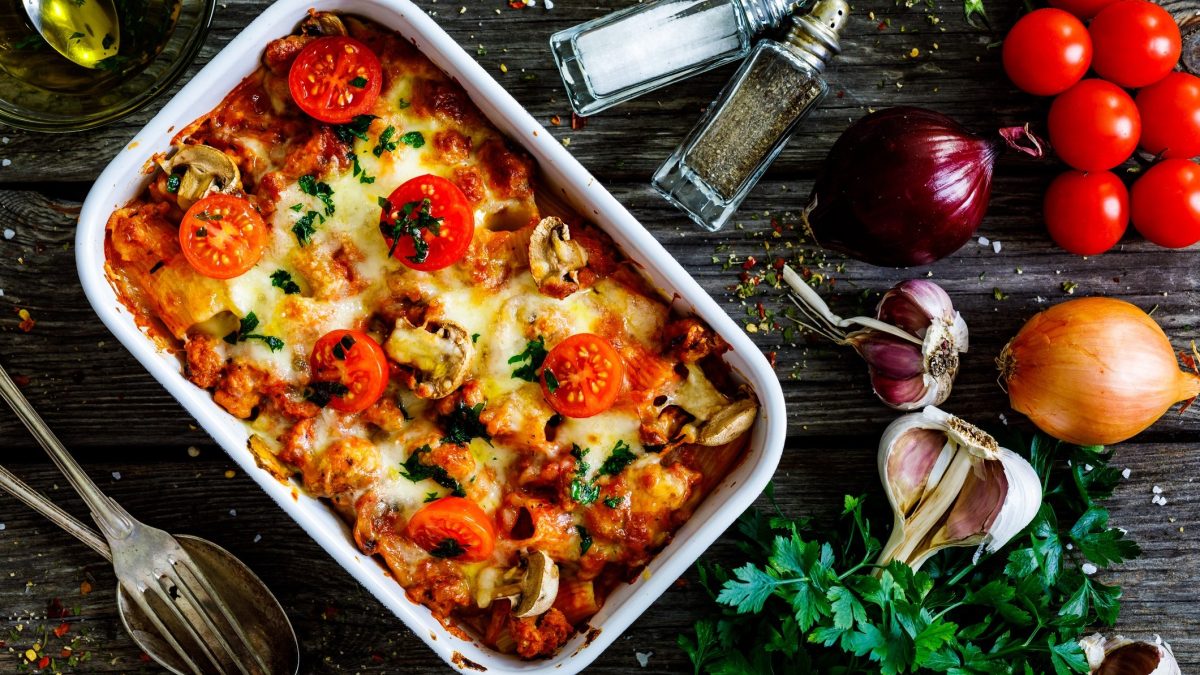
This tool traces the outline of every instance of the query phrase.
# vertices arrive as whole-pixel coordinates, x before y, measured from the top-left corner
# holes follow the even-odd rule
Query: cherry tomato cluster
[[[1051,238],[1066,250],[1081,255],[1096,255],[1109,249],[1121,239],[1129,222],[1148,240],[1164,247],[1179,248],[1200,241],[1200,167],[1189,159],[1200,154],[1200,78],[1174,70],[1182,51],[1179,28],[1168,11],[1149,0],[1048,0],[1052,7],[1032,11],[1017,22],[1005,39],[1001,56],[1006,73],[1016,86],[1031,94],[1054,97],[1048,116],[1049,140],[1059,158],[1073,169],[1054,179],[1045,196],[1044,215]],[[1137,180],[1130,191],[1112,170],[1129,159],[1138,148],[1158,161]],[[1090,69],[1096,77],[1085,78]]]

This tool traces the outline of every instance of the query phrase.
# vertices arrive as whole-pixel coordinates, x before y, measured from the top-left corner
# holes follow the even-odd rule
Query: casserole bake
[[[527,649],[526,657],[540,652],[557,654],[549,663],[575,669],[587,664],[639,610],[630,603],[631,588],[640,587],[638,603],[645,607],[755,497],[776,464],[784,424],[778,388],[760,354],[611,199],[593,185],[578,179],[584,174],[512,101],[494,90],[495,85],[456,48],[450,50],[440,30],[427,46],[416,42],[435,63],[454,76],[488,120],[522,143],[537,161],[559,199],[587,214],[600,227],[594,230],[579,220],[566,224],[540,220],[538,200],[551,188],[541,191],[536,201],[529,190],[499,190],[521,182],[513,178],[531,173],[532,167],[519,148],[507,148],[486,122],[471,128],[468,157],[492,155],[491,159],[467,162],[467,168],[481,169],[486,193],[475,199],[475,221],[480,226],[462,264],[473,284],[457,285],[446,278],[460,278],[443,272],[398,272],[404,269],[387,256],[388,242],[376,228],[373,242],[355,240],[362,230],[341,231],[334,214],[353,212],[361,201],[343,199],[360,186],[359,173],[349,167],[317,167],[312,174],[301,167],[282,172],[290,180],[276,180],[241,156],[238,162],[245,180],[270,198],[258,199],[258,207],[273,222],[271,240],[263,261],[272,261],[245,272],[236,282],[215,283],[189,272],[189,265],[195,265],[168,250],[166,239],[156,245],[152,237],[142,237],[155,227],[145,227],[155,216],[173,223],[179,219],[178,198],[170,197],[167,173],[159,173],[151,179],[147,198],[134,205],[134,210],[112,219],[115,234],[108,259],[117,263],[110,270],[122,291],[120,300],[149,299],[144,304],[132,301],[133,317],[102,277],[104,224],[110,212],[122,206],[147,183],[146,177],[122,192],[113,191],[108,182],[130,179],[133,169],[156,153],[164,153],[170,142],[169,123],[187,122],[217,105],[211,94],[188,111],[190,85],[138,138],[146,137],[151,147],[132,146],[105,172],[85,206],[80,229],[80,268],[90,298],[106,322],[143,362],[177,395],[244,467],[345,565],[348,560],[360,560],[348,568],[414,628],[433,624],[425,611],[407,604],[392,582],[375,573],[363,573],[367,560],[348,548],[348,536],[356,534],[363,549],[377,553],[381,540],[392,543],[391,557],[384,553],[399,578],[406,569],[430,560],[446,537],[418,545],[420,536],[379,537],[379,525],[407,530],[420,510],[422,500],[412,498],[429,495],[433,506],[455,497],[444,495],[458,491],[494,515],[501,533],[496,553],[481,568],[468,571],[472,595],[489,584],[479,581],[494,568],[493,586],[506,586],[506,568],[522,557],[531,569],[538,566],[533,551],[549,552],[553,563],[562,563],[562,588],[575,588],[579,584],[601,580],[608,562],[618,562],[616,576],[593,585],[592,590],[613,591],[595,618],[587,616],[599,606],[580,612],[578,603],[541,613],[537,629],[551,612],[578,611],[567,623],[589,623],[600,632],[575,636],[563,651]],[[654,286],[675,290],[681,301],[676,302],[677,318],[693,308],[735,346],[726,359],[746,376],[763,409],[750,435],[747,459],[728,472],[720,466],[697,472],[689,481],[711,480],[695,493],[700,497],[711,490],[712,496],[699,505],[699,517],[683,525],[667,550],[647,567],[634,587],[622,583],[631,573],[635,575],[665,541],[674,524],[652,529],[652,541],[631,557],[626,538],[615,532],[599,540],[587,527],[604,527],[592,516],[593,509],[629,509],[642,494],[638,489],[617,489],[626,472],[639,476],[641,471],[681,471],[701,468],[682,457],[697,450],[694,442],[663,448],[680,437],[678,424],[670,429],[663,443],[652,443],[652,432],[615,423],[631,415],[601,413],[597,418],[569,417],[570,422],[553,432],[565,434],[563,439],[538,443],[546,458],[555,460],[559,501],[569,501],[569,512],[561,508],[552,512],[553,519],[568,518],[562,527],[549,528],[544,545],[528,546],[531,537],[515,537],[523,542],[519,547],[501,545],[512,538],[530,504],[512,504],[513,491],[502,489],[503,480],[493,481],[497,485],[489,486],[490,475],[512,474],[505,452],[495,451],[496,457],[483,457],[499,445],[506,451],[514,445],[513,435],[524,437],[526,450],[534,444],[529,420],[538,420],[536,432],[544,437],[546,423],[554,413],[545,405],[553,400],[545,375],[533,368],[537,384],[512,377],[511,371],[526,364],[522,361],[510,366],[508,360],[529,352],[538,343],[552,351],[580,328],[601,332],[630,368],[632,381],[643,377],[673,382],[667,389],[653,389],[664,382],[640,387],[630,385],[612,410],[632,409],[631,392],[642,391],[652,406],[655,398],[663,408],[671,396],[690,380],[694,384],[710,381],[699,365],[679,355],[667,362],[661,332],[674,320],[667,317],[666,303],[655,301],[651,286],[628,265],[619,264],[619,254],[610,255],[615,264],[604,273],[582,281],[579,274],[571,282],[582,282],[583,290],[539,288],[522,253],[548,237],[547,228],[560,228],[559,243],[573,226],[577,243],[584,243],[593,265],[578,272],[602,270],[601,260],[613,249],[606,232],[616,238],[620,248],[645,266]],[[341,323],[364,329],[387,345],[396,372],[391,385],[387,399],[413,408],[417,423],[406,425],[394,406],[391,416],[378,417],[369,428],[343,424],[344,414],[321,409],[318,402],[298,400],[295,385],[309,384],[303,357],[326,329],[333,328],[334,318],[286,308],[306,299],[353,300],[354,310],[342,310]],[[357,515],[360,527],[352,534],[326,514],[315,512],[325,507],[303,496],[294,501],[261,471],[251,469],[255,453],[247,448],[248,437],[260,461],[269,464],[281,452],[287,468],[301,470],[304,484],[318,494],[329,496],[340,509]],[[458,334],[456,349],[472,351],[475,341],[479,341],[466,384],[455,375],[427,378],[421,374],[438,369],[411,357],[417,344],[429,344],[429,336]],[[494,669],[528,669],[530,666],[489,653],[460,633],[456,639],[439,630],[442,640],[431,635],[426,641],[445,657],[462,668],[468,660]],[[225,409],[237,417],[257,417],[248,429],[215,406],[206,394],[180,379],[181,359],[160,348],[132,328],[136,320],[156,316],[166,329],[161,333],[150,330],[149,337],[159,337],[159,347],[169,346],[171,339],[185,339],[198,347],[186,349],[187,373],[202,386],[212,386]],[[408,4],[318,3],[318,8],[343,8],[399,28],[407,36],[406,28],[420,27],[429,36],[429,19]],[[309,456],[309,448],[287,440],[297,421],[278,411],[291,404],[313,408],[300,415],[301,420],[327,421],[344,435],[336,452],[324,442]],[[567,325],[555,327],[543,321],[540,328],[507,334],[506,327],[484,336],[485,330],[468,330],[463,324],[490,327],[495,318],[527,314],[530,298],[539,298],[539,302],[568,304],[565,311],[549,313]],[[443,620],[453,613],[474,631],[475,637],[497,644],[497,634],[487,635],[490,622],[482,614],[457,613],[441,603],[445,584],[422,582],[420,579],[399,579],[410,588],[410,595],[431,605]],[[279,383],[257,381],[247,387],[225,366],[218,375],[204,374],[204,363],[231,359],[234,365],[271,364],[271,372],[285,375],[283,384],[293,386],[285,401],[261,395]],[[240,53],[258,55],[270,37],[289,34],[306,7],[291,2],[290,14],[284,16],[281,4],[267,11],[247,32],[255,34],[257,43],[240,46]],[[383,289],[378,298],[364,303],[369,290],[353,288],[359,281],[359,274],[331,274],[314,260],[349,260],[357,271],[380,257],[366,252],[383,249],[387,268],[380,267],[381,275],[363,282],[370,288]],[[363,165],[360,169],[380,180],[407,175],[396,173],[365,158],[373,144],[377,147],[388,125],[401,119],[389,117],[367,126],[366,140],[350,145]],[[482,437],[465,443],[443,442],[452,435],[449,419],[471,410],[497,443],[488,447]],[[229,120],[246,110],[237,104],[223,105],[210,117],[207,132],[202,124],[189,127],[179,134],[194,142],[202,139],[223,146],[222,153],[235,147],[213,130],[212,119]],[[426,71],[423,81],[436,83],[434,96],[389,88],[385,92],[390,101],[406,93],[405,100],[419,114],[429,101],[454,98],[453,86]],[[295,224],[310,213],[329,216],[328,223],[309,218],[309,225],[317,223],[311,234],[311,249],[322,251],[322,256],[278,257],[277,251],[303,249]],[[291,294],[268,283],[276,264],[284,260],[298,273],[293,281],[301,292]],[[449,538],[465,552],[450,550],[439,562],[457,566],[476,556],[465,538]],[[340,489],[339,480],[358,475],[352,467],[375,464],[370,480],[353,491]],[[537,414],[494,415],[489,421],[480,417],[479,402],[494,411],[538,407]],[[379,297],[403,296],[415,299],[380,317]],[[386,484],[389,491],[386,507],[363,505],[372,491]],[[424,428],[430,450],[402,429],[421,428],[421,422],[428,421],[434,428]],[[468,448],[456,456],[474,460],[479,470],[456,471],[455,448]],[[404,441],[395,443],[397,455],[378,449],[391,441],[389,434],[405,435]],[[293,159],[318,161],[323,155],[310,146]],[[692,422],[693,441],[704,416],[693,413],[681,422]],[[602,314],[621,317],[620,327],[596,328],[605,324]],[[210,220],[195,230],[220,229],[211,212],[201,211]],[[269,310],[255,316],[259,326],[247,326],[251,311],[266,304]],[[644,318],[644,335],[629,326],[626,319]],[[734,384],[725,385],[724,402],[739,398]],[[578,570],[589,567],[588,559],[606,558],[589,575]],[[658,476],[644,481],[647,488],[671,484]],[[741,446],[731,443],[728,466],[733,467]],[[514,417],[522,422],[505,430],[498,418]],[[276,318],[300,311],[300,321],[290,324]],[[499,248],[487,255],[478,254],[493,239]],[[680,561],[671,551],[690,549],[691,557]],[[233,49],[237,41],[198,77],[201,78]],[[678,490],[680,504],[689,501],[691,490]],[[380,194],[388,194],[395,181],[375,188]],[[324,157],[336,165],[344,149]],[[585,457],[600,469],[580,470]],[[425,129],[422,136],[434,139],[442,130]],[[430,116],[406,119],[412,125],[430,121]],[[255,26],[270,19],[270,29],[254,32]],[[430,291],[419,287],[431,279],[439,280]],[[521,327],[539,323],[536,320],[508,322]],[[160,213],[148,215],[137,210],[154,206]],[[160,257],[152,261],[138,254],[153,251]],[[599,470],[610,465],[615,471],[598,478]],[[341,342],[343,350],[357,349],[354,342]],[[440,406],[424,403],[420,399],[441,399]],[[459,293],[458,302],[447,302],[447,294]],[[384,328],[372,328],[371,321],[383,319]],[[378,451],[361,451],[369,441]],[[468,346],[462,336],[478,335]],[[332,398],[354,398],[334,391]],[[379,153],[379,159],[391,156],[391,150]],[[400,149],[406,158],[415,148]],[[473,299],[469,295],[481,292],[486,297]],[[266,337],[282,342],[278,349]],[[551,463],[539,460],[539,471]],[[698,322],[677,330],[690,331]],[[276,424],[287,417],[286,429]],[[605,498],[618,506],[604,507]],[[347,439],[360,439],[345,448]],[[588,554],[590,538],[596,548]],[[206,340],[194,331],[200,326]],[[281,227],[281,223],[293,223],[293,228]],[[379,205],[372,216],[378,221]],[[288,480],[288,470],[278,472]],[[522,631],[514,622],[511,631]],[[448,144],[431,142],[435,148]],[[375,39],[363,32],[367,42]],[[424,640],[426,631],[416,631]]]

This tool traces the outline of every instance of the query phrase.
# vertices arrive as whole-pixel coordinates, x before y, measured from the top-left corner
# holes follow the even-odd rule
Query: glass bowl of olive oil
[[[217,0],[111,0],[111,4],[88,0],[43,0],[39,17],[43,31],[36,31],[22,0],[0,0],[0,123],[34,131],[67,132],[94,128],[115,121],[137,110],[171,87],[191,64],[204,40]]]

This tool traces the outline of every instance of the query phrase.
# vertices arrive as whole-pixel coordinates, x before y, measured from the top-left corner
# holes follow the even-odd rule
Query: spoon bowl
[[[117,55],[120,45],[120,31],[117,13],[113,0],[22,0],[25,10],[36,31],[57,51],[72,62],[89,69],[103,67],[104,60]]]

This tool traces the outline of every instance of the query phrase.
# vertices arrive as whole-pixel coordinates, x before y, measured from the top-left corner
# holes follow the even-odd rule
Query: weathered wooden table
[[[20,378],[26,393],[108,493],[149,523],[213,539],[247,561],[278,595],[294,623],[303,647],[304,672],[438,672],[446,669],[430,651],[318,548],[257,489],[100,325],[83,297],[75,272],[73,237],[79,204],[102,167],[166,99],[137,115],[99,131],[55,136],[0,129],[0,361]],[[994,33],[969,28],[959,5],[880,1],[858,5],[831,73],[833,93],[808,121],[738,214],[737,225],[715,235],[699,232],[651,191],[647,182],[732,72],[731,66],[638,99],[571,129],[571,115],[546,46],[549,34],[616,8],[561,0],[548,12],[542,4],[515,11],[501,0],[418,1],[603,182],[742,324],[759,301],[768,309],[782,307],[782,294],[770,288],[743,302],[731,290],[748,255],[765,258],[763,241],[772,220],[794,222],[818,165],[841,130],[869,109],[907,103],[936,109],[981,132],[1028,120],[1043,121],[1047,103],[1019,93],[1005,80],[994,44],[1015,18],[1019,3],[988,2]],[[973,242],[935,266],[904,271],[874,268],[832,257],[824,270],[844,293],[833,305],[849,310],[861,289],[883,290],[904,277],[929,275],[949,291],[971,326],[971,346],[947,409],[974,421],[995,424],[1003,413],[1016,422],[997,383],[993,359],[1025,319],[1048,304],[1065,299],[1064,283],[1077,284],[1075,295],[1117,295],[1150,310],[1181,349],[1200,336],[1200,251],[1159,250],[1132,234],[1114,252],[1084,260],[1054,248],[1039,219],[1041,195],[1057,166],[1006,156],[998,163],[991,209],[980,234],[1002,243],[1000,250]],[[1196,450],[1200,414],[1171,415],[1118,451],[1116,463],[1132,470],[1113,501],[1113,519],[1144,547],[1143,557],[1114,575],[1125,587],[1121,628],[1129,635],[1160,633],[1173,643],[1185,673],[1200,668],[1200,546],[1192,541],[1200,509]],[[22,671],[25,651],[35,645],[52,656],[71,643],[90,659],[63,672],[156,672],[122,631],[114,614],[114,576],[97,556],[4,494],[0,510],[0,672]],[[789,405],[789,442],[776,479],[778,497],[788,514],[831,518],[845,493],[879,493],[874,457],[879,432],[896,414],[875,401],[858,357],[824,342],[786,343],[780,330],[755,332],[761,349],[774,353]],[[594,672],[637,671],[636,653],[649,654],[647,672],[691,670],[674,638],[711,607],[691,576],[668,592],[595,663]],[[0,461],[78,515],[83,506],[11,414],[0,410]],[[222,2],[194,72],[257,15],[266,2]],[[707,555],[732,560],[737,551],[724,539]],[[30,331],[19,329],[21,308],[37,323]],[[1160,486],[1168,505],[1151,504],[1153,486]],[[54,634],[66,614],[70,632]]]

